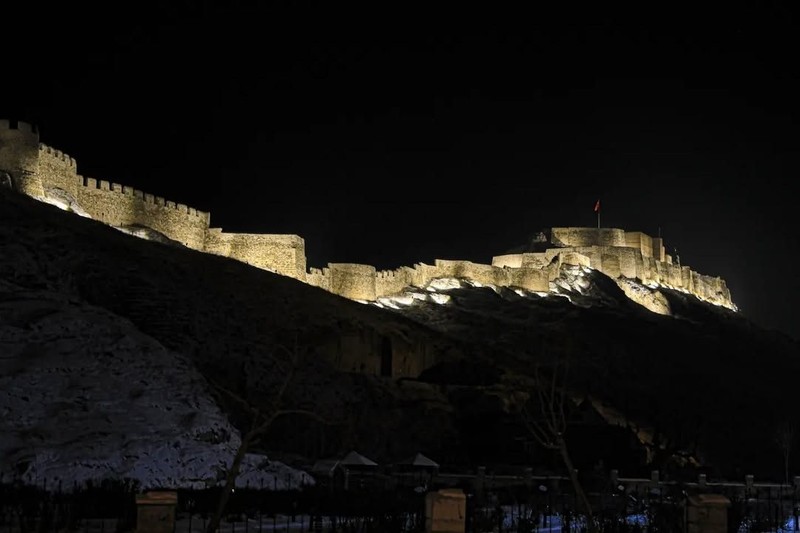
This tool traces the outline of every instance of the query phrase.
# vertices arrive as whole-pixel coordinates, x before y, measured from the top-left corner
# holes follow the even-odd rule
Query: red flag
[[[598,199],[594,207],[594,212],[599,213],[600,209],[600,200]]]

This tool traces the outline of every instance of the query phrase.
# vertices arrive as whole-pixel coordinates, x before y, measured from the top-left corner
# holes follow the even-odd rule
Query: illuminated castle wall
[[[637,279],[647,285],[667,286],[691,293],[703,300],[732,309],[736,309],[725,281],[721,278],[699,274],[686,265],[675,264],[671,255],[665,253],[662,239],[652,237],[640,232],[629,232],[614,228],[551,228],[549,237],[543,234],[544,251],[495,256],[492,262],[495,266],[515,269],[520,268],[544,268],[548,266],[552,269],[554,265],[580,265],[599,270],[613,279]]]
[[[671,256],[666,254],[662,240],[642,233],[613,228],[552,228],[538,237],[536,251],[495,256],[490,265],[454,260],[436,260],[434,265],[418,264],[389,271],[377,271],[374,266],[334,262],[321,269],[312,268],[307,271],[304,239],[295,235],[226,233],[210,226],[210,214],[127,186],[78,175],[76,160],[40,142],[36,128],[28,124],[0,120],[0,177],[8,175],[15,190],[119,228],[147,227],[190,248],[239,260],[254,266],[297,279],[352,300],[372,301],[400,293],[407,287],[424,287],[436,278],[463,278],[486,285],[513,287],[544,293],[551,291],[551,282],[558,277],[563,266],[579,265],[594,268],[613,278],[629,296],[656,312],[668,312],[665,301],[657,295],[645,301],[625,280],[638,280],[644,284],[667,286],[688,292],[715,304],[736,309],[724,279],[699,274],[687,266],[674,264]]]
[[[0,120],[0,171],[10,176],[14,188],[37,199],[55,204],[113,226],[124,228],[147,227],[190,248],[231,257],[258,267],[303,280],[306,272],[304,241],[299,236],[227,233],[218,228],[210,228],[210,214],[127,186],[78,174],[76,161],[66,154],[39,142],[39,134],[35,127],[23,122],[13,123],[7,120]]]

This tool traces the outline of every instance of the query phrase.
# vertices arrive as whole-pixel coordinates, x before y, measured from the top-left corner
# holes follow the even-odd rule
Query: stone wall
[[[625,233],[622,229],[612,228],[583,228],[573,227],[565,228],[552,228],[551,233],[551,243],[556,246],[570,247],[593,246],[615,246],[626,247]]]
[[[20,192],[38,199],[43,199],[44,193],[38,173],[39,153],[39,135],[37,129],[31,124],[0,119],[0,171],[8,173],[11,177],[14,188]]]
[[[159,232],[176,241],[196,250],[204,250],[206,234],[210,220],[210,214],[172,201],[119,184],[85,177],[83,186],[78,189],[77,202],[92,218],[111,225],[120,226],[136,225],[145,226]]]
[[[658,260],[641,252],[642,245],[647,251],[652,241],[656,255],[668,258],[663,252],[663,241],[633,231],[634,237],[626,241],[633,247],[605,246],[590,246],[556,247],[536,253],[509,254],[493,257],[492,266],[506,268],[512,271],[527,267],[536,270],[548,269],[551,282],[557,276],[561,264],[586,266],[600,271],[613,279],[621,278],[638,279],[645,284],[654,283],[693,293],[701,299],[730,308],[734,307],[728,288],[722,278],[699,275],[687,266]]]
[[[653,239],[649,235],[636,231],[630,232],[625,232],[625,242],[627,247],[636,249],[645,257],[653,257]]]
[[[377,273],[375,267],[368,265],[341,263],[328,264],[327,274],[328,280],[327,285],[330,292],[355,300],[372,301],[376,300],[376,281]]]
[[[664,262],[667,261],[665,248],[663,244],[663,240],[659,237],[652,237],[652,256],[658,261]],[[667,262],[672,263],[671,259]]]
[[[525,254],[520,253],[518,254],[508,254],[497,256],[493,256],[491,265],[499,267],[520,268],[523,264],[523,257]]]
[[[693,292],[703,299],[719,305],[725,305],[731,301],[731,295],[726,283],[722,278],[703,275],[692,272],[693,285],[692,283]]]
[[[400,293],[406,287],[415,285],[414,269],[409,267],[402,267],[398,269],[387,271],[381,271],[377,273],[376,284],[376,294],[378,297]]]
[[[379,298],[401,293],[403,289],[410,286],[425,287],[434,279],[443,278],[452,278],[467,279],[481,284],[505,287],[517,287],[533,291],[548,292],[551,270],[531,267],[512,268],[481,264],[465,261],[437,259],[434,265],[419,263],[412,267],[404,267],[390,271],[377,271],[373,266],[354,264],[330,264],[324,269],[310,269],[306,277],[306,282],[339,295],[358,300],[373,301]]]
[[[617,249],[616,251],[619,263],[620,275],[629,278],[636,278],[638,274],[637,266],[639,262],[638,260],[641,256],[635,249],[625,248],[623,249]]]
[[[297,235],[265,234],[226,233],[219,228],[210,228],[206,234],[205,245],[202,249],[207,252],[232,258],[262,269],[268,270],[306,282],[306,261],[304,240]]]
[[[524,268],[509,270],[509,285],[513,287],[518,287],[527,290],[537,292],[549,292],[549,269]]]
[[[38,167],[37,171],[43,187],[46,191],[51,188],[58,188],[70,194],[73,198],[77,199],[79,191],[83,184],[83,178],[78,175],[76,161],[68,155],[44,144],[39,144]]]

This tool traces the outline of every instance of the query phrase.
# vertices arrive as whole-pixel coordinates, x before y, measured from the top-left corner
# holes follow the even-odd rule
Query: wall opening
[[[392,377],[392,347],[390,338],[383,336],[381,346],[381,356],[380,375],[383,377]]]

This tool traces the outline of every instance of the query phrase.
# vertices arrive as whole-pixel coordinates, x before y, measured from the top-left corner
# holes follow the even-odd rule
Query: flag
[[[600,211],[600,200],[598,199],[594,207],[594,212],[599,213]]]

